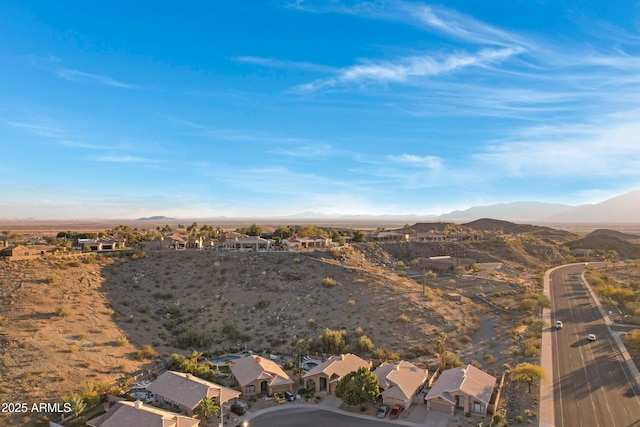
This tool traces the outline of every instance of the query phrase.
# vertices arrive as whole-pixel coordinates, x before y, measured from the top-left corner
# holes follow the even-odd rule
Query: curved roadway
[[[552,379],[553,403],[546,406],[552,413],[555,408],[555,415],[552,419],[549,414],[541,414],[541,425],[548,425],[552,422],[558,427],[589,426],[640,426],[640,399],[636,379],[628,369],[619,347],[606,324],[601,311],[581,277],[584,270],[584,264],[572,264],[550,270],[547,274],[552,309],[547,320],[551,326],[546,332],[546,344],[550,344],[551,353],[543,354],[543,365]],[[588,341],[587,334],[595,334],[598,339],[593,342]],[[555,330],[556,320],[563,321],[563,328]],[[545,399],[544,389],[541,398]],[[552,374],[550,370],[549,362],[552,366]]]

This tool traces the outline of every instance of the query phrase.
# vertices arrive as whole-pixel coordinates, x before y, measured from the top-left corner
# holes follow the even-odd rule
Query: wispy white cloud
[[[468,67],[483,67],[495,62],[502,61],[521,52],[517,49],[509,48],[502,49],[483,49],[474,54],[458,53],[441,58],[428,55],[403,58],[394,63],[388,61],[378,62],[371,61],[343,69],[336,76],[317,80],[313,82],[297,86],[294,90],[301,92],[315,91],[336,86],[342,84],[353,83],[360,84],[371,82],[380,84],[395,83],[412,84],[412,80],[421,78],[449,73]]]
[[[504,174],[504,176],[557,177],[581,178],[588,177],[636,177],[640,172],[640,125],[635,121],[617,121],[611,120],[608,124],[604,121],[587,125],[582,124],[574,125],[542,126],[520,129],[510,140],[492,143],[474,156],[479,166],[494,174]]]
[[[423,167],[434,170],[438,170],[442,168],[443,164],[441,158],[436,156],[422,156],[410,154],[404,154],[400,155],[388,155],[386,159],[406,165],[416,167]]]
[[[147,164],[158,163],[158,160],[128,155],[93,155],[87,157],[87,160],[92,161],[98,162],[119,163],[142,163]]]
[[[529,46],[531,42],[518,35],[492,26],[468,16],[461,14],[454,10],[432,5],[403,2],[391,2],[401,11],[405,11],[407,19],[425,27],[469,43],[488,45],[508,46],[513,47],[518,46],[522,49]]]
[[[26,60],[31,66],[47,70],[52,73],[61,78],[70,81],[83,83],[98,84],[127,89],[136,89],[140,87],[129,83],[123,82],[106,75],[91,73],[75,69],[66,68],[62,66],[63,61],[59,58],[53,55],[49,55],[45,57],[36,55],[25,55]]]
[[[64,79],[75,82],[90,83],[105,85],[110,86],[127,89],[133,89],[137,88],[136,86],[131,84],[122,82],[105,75],[95,74],[85,72],[77,70],[67,69],[59,69],[55,71],[55,74]]]
[[[10,127],[14,128],[19,129],[28,133],[35,136],[49,138],[60,138],[64,136],[64,131],[58,126],[54,124],[50,123],[45,123],[41,121],[24,122],[10,121],[5,121],[4,124]]]
[[[336,155],[336,149],[329,144],[323,143],[312,143],[310,144],[297,144],[288,146],[284,146],[270,150],[270,152],[278,156],[286,156],[296,158],[323,159],[329,156]]]
[[[294,69],[298,69],[318,72],[333,73],[338,71],[336,68],[307,62],[293,61],[282,60],[271,58],[267,58],[252,56],[236,56],[231,59],[237,62],[264,66],[273,68]]]

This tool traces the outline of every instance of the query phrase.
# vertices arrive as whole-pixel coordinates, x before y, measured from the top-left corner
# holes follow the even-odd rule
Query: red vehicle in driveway
[[[404,409],[402,405],[394,405],[391,410],[389,414],[389,418],[393,419],[397,419],[402,411]]]

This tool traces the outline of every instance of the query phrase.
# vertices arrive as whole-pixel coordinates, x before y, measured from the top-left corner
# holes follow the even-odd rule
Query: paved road
[[[398,422],[394,420],[380,420],[373,418],[359,418],[335,412],[312,408],[299,408],[291,407],[291,409],[285,409],[262,414],[251,419],[249,422],[249,427],[298,427],[302,426],[307,427],[374,427],[397,426]]]
[[[552,302],[551,329],[559,319],[564,325],[563,329],[552,331],[552,347],[551,356],[553,367],[553,387],[556,427],[591,426],[640,426],[640,398],[635,380],[627,370],[619,349],[609,331],[600,312],[580,278],[581,273],[584,269],[584,265],[570,265],[553,270],[550,274],[550,295]],[[594,342],[589,342],[586,337],[591,332],[599,338]]]

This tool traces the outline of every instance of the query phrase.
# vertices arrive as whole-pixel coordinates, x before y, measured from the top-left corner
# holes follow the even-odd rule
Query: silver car
[[[382,406],[378,409],[377,413],[377,417],[380,418],[385,418],[389,411],[390,410],[388,406]]]

